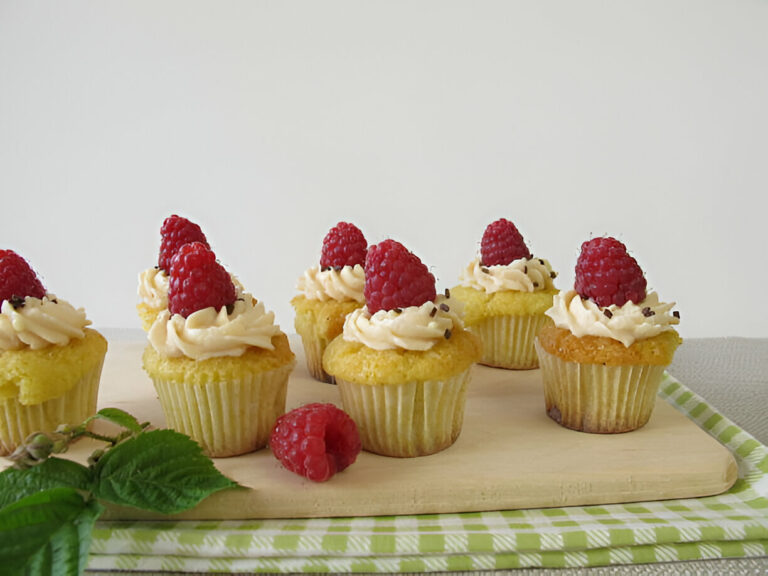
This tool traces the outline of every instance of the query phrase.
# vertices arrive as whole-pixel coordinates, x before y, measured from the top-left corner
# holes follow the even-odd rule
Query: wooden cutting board
[[[594,435],[563,429],[546,416],[539,371],[511,371],[475,366],[472,373],[462,434],[453,446],[439,454],[413,459],[395,459],[362,452],[353,466],[324,483],[315,484],[284,469],[267,448],[241,457],[214,460],[217,467],[226,475],[252,490],[230,490],[215,494],[190,511],[177,516],[186,519],[236,519],[388,515],[462,512],[615,503],[715,495],[728,489],[737,479],[737,464],[729,451],[664,401],[660,399],[649,423],[640,430],[620,435]],[[150,380],[141,368],[141,355],[145,344],[142,340],[111,341],[101,382],[99,407],[119,407],[161,428],[166,424]],[[291,342],[299,360],[289,382],[287,410],[315,400],[340,404],[337,387],[312,380],[307,371],[298,339]],[[131,509],[109,508],[106,519],[135,519],[159,517]],[[77,443],[68,456],[83,463],[94,446],[89,440]]]

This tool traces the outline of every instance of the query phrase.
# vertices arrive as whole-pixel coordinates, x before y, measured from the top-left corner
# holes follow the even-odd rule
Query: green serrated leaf
[[[85,571],[93,526],[104,508],[95,500],[86,501],[74,488],[58,487],[30,495],[0,510],[0,565],[4,574],[12,575],[33,574],[41,576],[75,576]]]
[[[130,414],[122,410],[115,408],[103,408],[96,413],[95,417],[109,421],[122,427],[134,432],[140,432],[143,428],[136,418]]]
[[[0,509],[5,507],[25,497],[40,491],[60,487],[67,487],[86,492],[92,490],[92,472],[87,467],[72,461],[55,457],[50,457],[41,463],[26,470],[18,470],[11,467],[0,473]]]
[[[171,430],[156,430],[142,433],[112,448],[100,459],[95,468],[95,496],[115,504],[168,514],[176,513],[192,508],[212,493],[238,485],[218,471],[208,457],[203,454],[199,445],[186,436]]]

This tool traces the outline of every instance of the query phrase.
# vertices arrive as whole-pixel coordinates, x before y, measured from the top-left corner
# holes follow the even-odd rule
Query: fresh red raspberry
[[[600,237],[584,242],[581,247],[581,252],[576,263],[574,288],[582,298],[591,299],[602,308],[613,304],[621,306],[628,301],[639,303],[646,298],[646,280],[640,267],[634,258],[629,255],[624,244],[612,237]]]
[[[179,314],[186,318],[196,311],[212,306],[218,311],[224,306],[228,307],[234,304],[236,297],[236,290],[229,274],[216,260],[215,254],[204,244],[198,242],[182,245],[171,260],[168,297],[170,314]]]
[[[170,272],[171,259],[181,246],[188,243],[195,242],[199,242],[210,248],[205,236],[200,227],[186,218],[175,215],[172,215],[165,219],[161,228],[161,243],[158,261],[158,267],[166,272]]]
[[[46,295],[46,291],[36,274],[25,260],[12,250],[0,250],[0,301],[22,301],[26,296],[30,296],[41,299]]]
[[[353,223],[340,222],[332,228],[324,238],[320,263],[321,267],[327,267],[340,268],[344,266],[364,265],[367,251],[367,242],[363,234]]]
[[[365,264],[365,282],[364,295],[369,312],[373,314],[380,310],[390,310],[412,306],[419,306],[425,302],[434,300],[436,295],[434,277],[420,259],[395,240],[388,239],[369,248]]]
[[[530,259],[532,256],[524,241],[522,236],[516,227],[511,221],[502,218],[488,225],[484,232],[481,243],[481,261],[484,266],[505,265],[522,258]]]
[[[278,418],[270,436],[270,447],[273,453],[287,469],[316,482],[326,481],[337,472],[342,471],[354,462],[361,449],[361,442],[356,424],[344,411],[329,403],[311,403],[293,410]]]

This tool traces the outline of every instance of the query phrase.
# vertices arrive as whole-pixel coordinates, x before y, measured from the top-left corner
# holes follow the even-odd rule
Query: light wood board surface
[[[222,472],[251,490],[230,490],[214,494],[196,508],[177,517],[189,519],[230,519],[353,516],[443,513],[613,503],[713,495],[727,490],[737,479],[737,465],[729,451],[661,399],[648,424],[640,430],[620,435],[594,435],[563,429],[546,416],[539,371],[511,371],[474,366],[470,383],[462,434],[453,446],[435,455],[411,459],[394,459],[362,452],[352,466],[323,483],[313,483],[284,469],[267,448],[241,457],[213,460]],[[166,425],[151,382],[141,367],[142,341],[111,341],[102,378],[99,407],[119,407],[159,427]],[[287,410],[315,400],[340,404],[337,387],[312,380],[305,368],[300,343],[295,338],[291,343],[299,361],[289,383]],[[158,517],[137,510],[110,508],[105,517],[131,519]],[[95,445],[88,441],[76,443],[68,457],[84,462]]]

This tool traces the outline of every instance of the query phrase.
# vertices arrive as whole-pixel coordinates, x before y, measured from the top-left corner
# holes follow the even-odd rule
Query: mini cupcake
[[[296,362],[285,335],[274,322],[274,315],[247,293],[238,296],[231,277],[204,244],[195,242],[181,247],[171,260],[168,296],[169,308],[159,313],[148,333],[149,342],[143,357],[144,368],[153,381],[169,427],[188,435],[198,442],[210,457],[226,457],[247,453],[266,446],[272,428],[277,418],[284,413],[288,378]]]
[[[538,367],[538,359],[534,345],[535,339],[542,327],[551,322],[544,313],[552,306],[553,297],[558,291],[552,283],[556,276],[547,260],[533,257],[514,223],[502,218],[488,225],[482,237],[480,255],[467,266],[460,276],[461,284],[451,289],[453,296],[464,304],[464,321],[468,329],[479,337],[483,345],[483,355],[480,362],[490,366],[509,369],[529,369]]]
[[[554,325],[546,327],[538,334],[537,349],[541,364],[547,414],[562,426],[576,430],[595,433],[622,433],[640,428],[648,422],[655,405],[657,391],[665,369],[670,364],[681,339],[672,326],[679,323],[679,314],[671,311],[675,303],[661,303],[656,292],[646,293],[646,280],[636,260],[628,254],[624,245],[613,237],[594,238],[582,244],[575,271],[575,289],[555,296],[553,306],[546,314],[554,320]]]
[[[298,281],[299,294],[290,301],[295,310],[295,329],[301,337],[309,372],[317,380],[333,383],[333,378],[322,369],[322,357],[328,343],[341,333],[347,314],[364,305],[364,267],[367,248],[367,243],[363,234],[355,225],[340,221],[324,238],[319,266],[314,266],[307,270]]]
[[[434,277],[417,257],[395,240],[387,240],[368,249],[365,268],[365,306],[348,314],[342,333],[330,343],[323,357],[324,370],[336,378],[344,409],[356,421],[364,450],[392,457],[412,457],[428,455],[445,449],[455,442],[462,429],[466,394],[471,366],[480,358],[480,344],[476,337],[462,327],[461,305],[449,295],[436,295]]]
[[[0,250],[0,398],[0,455],[8,455],[33,432],[54,432],[60,424],[77,425],[96,412],[97,398],[102,367],[108,343],[98,332],[87,327],[90,323],[83,309],[76,309],[67,302],[47,292],[34,272],[23,258],[11,250]]]

